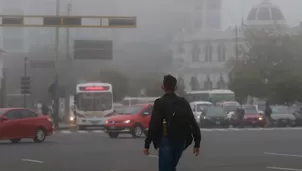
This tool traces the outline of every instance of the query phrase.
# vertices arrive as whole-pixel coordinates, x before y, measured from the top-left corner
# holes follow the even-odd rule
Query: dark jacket
[[[187,134],[189,135],[186,140],[185,139],[186,143],[185,149],[186,148],[192,143],[193,137],[195,142],[194,147],[200,147],[201,138],[201,134],[200,129],[196,121],[190,106],[188,102],[183,98],[180,97],[173,93],[167,93],[160,98],[155,100],[153,109],[149,126],[147,137],[145,140],[145,148],[149,148],[151,143],[152,142],[153,142],[154,148],[157,149],[163,136],[163,131],[162,124],[163,118],[165,115],[166,117],[165,112],[167,108],[167,104],[172,101],[179,100],[181,100],[183,104],[187,111],[188,116],[191,127],[191,132]]]

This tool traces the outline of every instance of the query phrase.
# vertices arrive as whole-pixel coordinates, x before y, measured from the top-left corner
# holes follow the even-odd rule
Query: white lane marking
[[[229,130],[234,131],[240,131],[240,129],[238,128],[229,128]]]
[[[280,156],[289,157],[293,157],[302,158],[302,155],[294,154],[290,154],[278,153],[264,152],[265,155],[269,155]]]
[[[39,163],[43,163],[45,162],[37,160],[27,159],[20,159],[23,161],[28,162]]]
[[[147,156],[154,158],[158,158],[158,156],[157,155],[153,155],[151,154]]]
[[[208,132],[213,131],[213,129],[199,129],[202,131]]]
[[[71,132],[70,130],[62,130],[61,133],[68,134],[72,133]]]
[[[104,131],[102,130],[94,130],[91,132],[96,133],[104,133]]]
[[[265,168],[268,168],[266,169],[277,170],[290,171],[302,171],[302,169],[289,168],[275,167],[270,166]]]
[[[216,131],[229,131],[226,129],[213,129]]]
[[[88,133],[88,131],[84,131],[80,130],[76,132],[80,133]]]

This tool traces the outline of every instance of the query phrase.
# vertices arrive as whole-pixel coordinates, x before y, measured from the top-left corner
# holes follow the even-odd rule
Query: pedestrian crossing
[[[251,131],[249,132],[256,131],[302,131],[302,127],[285,127],[283,128],[200,128],[201,132],[234,132]],[[61,130],[54,133],[57,134],[75,134],[73,133],[82,134],[87,134],[91,133],[96,134],[103,134],[106,132],[103,130],[78,130],[74,129],[76,130]]]

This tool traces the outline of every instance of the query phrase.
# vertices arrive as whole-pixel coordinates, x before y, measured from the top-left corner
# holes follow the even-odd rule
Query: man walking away
[[[188,102],[183,98],[176,95],[175,93],[177,81],[176,78],[170,75],[166,75],[164,78],[162,88],[165,93],[161,98],[155,100],[148,131],[147,137],[145,141],[145,146],[144,153],[149,156],[149,148],[152,141],[155,149],[159,148],[159,171],[176,171],[176,167],[181,156],[183,152],[192,142],[193,138],[195,143],[193,149],[193,153],[197,156],[199,155],[199,151],[201,139],[201,135],[199,127],[195,119],[192,111]]]
[[[271,118],[272,110],[270,106],[268,101],[266,101],[264,115],[265,113],[265,118],[266,126],[264,127],[270,127],[272,123],[271,122]]]

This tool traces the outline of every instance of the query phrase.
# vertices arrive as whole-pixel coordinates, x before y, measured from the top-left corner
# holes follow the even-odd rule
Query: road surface
[[[18,171],[22,170],[31,171],[81,171],[85,170],[94,171],[157,171],[157,153],[153,150],[151,151],[153,155],[147,156],[142,155],[143,139],[133,139],[128,136],[123,136],[117,139],[110,139],[101,131],[75,131],[63,130],[50,137],[44,143],[36,144],[29,140],[24,140],[18,144],[12,144],[7,141],[1,141],[0,146],[0,168],[4,171]],[[178,171],[276,171],[280,170],[287,171],[302,171],[302,128],[262,129],[231,129],[202,129],[203,139],[201,153],[200,157],[193,157],[191,147],[186,151],[179,164]]]

